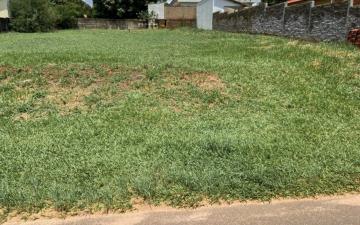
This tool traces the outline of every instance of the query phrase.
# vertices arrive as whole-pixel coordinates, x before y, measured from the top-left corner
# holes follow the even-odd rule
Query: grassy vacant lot
[[[274,37],[187,30],[136,31],[132,32],[99,30],[95,31],[70,31],[45,34],[0,34],[0,206],[3,216],[14,210],[32,212],[47,208],[63,211],[90,210],[126,210],[139,201],[155,204],[161,202],[176,206],[193,206],[201,201],[264,199],[288,196],[304,196],[352,191],[360,191],[360,51],[344,44],[310,43]]]

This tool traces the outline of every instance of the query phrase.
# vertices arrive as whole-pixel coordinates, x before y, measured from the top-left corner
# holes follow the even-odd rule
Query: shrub
[[[56,27],[59,28],[63,29],[74,28],[77,26],[77,18],[80,18],[85,16],[91,16],[91,7],[90,7],[81,0],[52,0],[57,17],[56,22]]]
[[[56,18],[55,13],[53,9],[50,5],[48,0],[10,0],[10,8],[11,14],[13,18],[11,22],[11,26],[13,30],[20,32],[45,32],[53,29],[55,24],[55,20]]]

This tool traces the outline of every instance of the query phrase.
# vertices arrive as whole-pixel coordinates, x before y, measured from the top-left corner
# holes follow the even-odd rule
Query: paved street
[[[360,225],[360,195],[347,195],[345,196],[320,198],[318,199],[293,200],[278,200],[271,203],[237,203],[229,205],[213,206],[203,207],[196,209],[183,209],[161,208],[141,209],[138,211],[122,214],[84,216],[64,219],[52,219],[48,220],[41,219],[36,221],[26,222],[8,222],[7,225],[106,225],[181,225],[186,224],[191,225],[195,224],[204,225],[216,225],[220,224],[235,225],[320,225]]]

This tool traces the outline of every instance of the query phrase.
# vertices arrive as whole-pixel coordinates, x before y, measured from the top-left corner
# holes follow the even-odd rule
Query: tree
[[[11,24],[11,28],[16,31],[21,32],[45,32],[54,29],[54,26],[56,18],[54,10],[51,8],[48,0],[10,0],[10,10],[12,17]]]
[[[57,18],[56,19],[56,27],[59,28],[64,29],[73,28],[77,26],[77,18],[80,18],[85,16],[91,16],[92,12],[91,7],[89,6],[81,0],[50,0],[54,9],[56,13]]]
[[[90,16],[93,9],[81,0],[10,0],[10,9],[12,17],[11,24],[12,29],[19,32],[45,32],[57,28],[65,29],[68,28],[73,28],[77,26],[77,18],[82,17],[85,15]]]
[[[147,9],[147,5],[148,3],[154,1],[152,0],[93,0],[94,10],[95,15],[94,16],[102,18],[114,18],[112,19],[121,18],[137,18],[138,13]]]

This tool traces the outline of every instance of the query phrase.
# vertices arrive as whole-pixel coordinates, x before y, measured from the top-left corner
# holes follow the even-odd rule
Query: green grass
[[[53,208],[60,211],[93,210],[125,210],[131,208],[133,199],[144,199],[147,203],[156,204],[160,202],[175,206],[193,206],[201,201],[267,199],[279,197],[298,197],[354,191],[360,191],[360,50],[344,44],[311,43],[275,37],[186,30],[136,31],[132,32],[103,30],[67,31],[44,34],[23,34],[9,33],[0,35],[0,206],[3,216],[15,210],[19,212],[36,212],[45,208]]]

